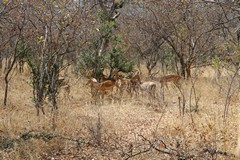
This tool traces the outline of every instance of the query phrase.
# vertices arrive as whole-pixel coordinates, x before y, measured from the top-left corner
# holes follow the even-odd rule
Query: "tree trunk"
[[[4,97],[4,101],[3,106],[6,107],[8,94],[9,80],[8,75],[9,77],[10,72],[11,72],[16,61],[16,56],[14,56],[12,62],[10,58],[8,61],[9,65],[8,63],[8,69],[7,67],[6,73],[4,78],[5,82],[5,88]]]
[[[191,63],[187,63],[185,66],[187,77],[187,79],[191,78]]]
[[[22,73],[24,72],[24,60],[20,59],[22,60],[19,60],[19,65],[18,63],[19,67],[19,72]]]
[[[0,70],[2,70],[3,66],[3,58],[1,54],[0,56]]]
[[[183,57],[182,55],[180,58],[180,66],[181,64],[180,68],[180,72],[182,77],[186,78],[186,74],[185,73],[186,69],[186,65]]]
[[[152,67],[149,65],[147,65],[148,75],[148,77],[151,75],[153,67]]]
[[[5,86],[4,99],[4,109],[6,107],[8,94],[8,88],[9,84],[8,86],[9,82],[8,79],[5,75]]]
[[[142,57],[138,56],[137,61],[137,67],[140,74],[142,75],[141,64],[141,58]]]
[[[41,102],[37,102],[35,105],[36,110],[37,112],[37,116],[41,115],[40,114],[40,108],[43,114],[44,116],[45,114],[44,108]]]

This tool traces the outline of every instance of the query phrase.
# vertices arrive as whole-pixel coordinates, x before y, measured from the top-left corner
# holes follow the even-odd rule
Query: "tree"
[[[166,1],[156,1],[146,2],[145,1],[137,4],[133,4],[132,8],[135,8],[133,14],[128,14],[124,16],[128,17],[132,17],[128,19],[136,19],[138,27],[135,27],[135,29],[139,27],[141,32],[134,32],[132,36],[133,37],[139,34],[139,38],[135,40],[135,44],[140,41],[147,43],[144,45],[139,45],[145,47],[146,45],[151,46],[150,48],[163,45],[166,48],[171,48],[170,52],[175,55],[177,61],[175,66],[181,66],[179,71],[182,76],[187,78],[191,76],[191,68],[194,64],[196,66],[201,63],[204,62],[204,63],[213,57],[213,52],[216,47],[214,40],[216,35],[215,32],[218,28],[212,25],[213,20],[212,16],[212,12],[205,3],[201,3],[201,1],[178,1],[174,2]],[[141,36],[140,35],[143,31],[149,34]],[[151,45],[152,42],[155,45]]]
[[[118,67],[118,69],[123,70],[131,70],[131,63],[127,63],[127,61],[119,61],[124,59],[119,43],[121,38],[117,33],[118,27],[117,19],[120,14],[117,10],[123,7],[124,1],[104,0],[97,0],[98,4],[95,9],[94,7],[92,13],[96,12],[95,18],[94,29],[90,31],[90,37],[87,41],[86,47],[81,51],[81,55],[79,59],[79,64],[80,70],[85,71],[89,69],[92,71],[91,76],[96,78],[100,80],[103,74],[104,68],[109,67],[111,71],[114,67]],[[113,63],[117,61],[120,64]],[[110,79],[111,75],[110,73],[109,77]],[[125,68],[122,66],[125,65]],[[126,69],[128,65],[128,69]]]
[[[60,86],[59,79],[60,73],[65,67],[69,65],[69,61],[65,61],[75,50],[74,44],[78,43],[77,42],[77,38],[79,35],[77,31],[80,25],[79,21],[74,21],[80,11],[78,7],[82,7],[73,2],[69,3],[62,1],[55,2],[55,1],[42,1],[40,2],[24,3],[26,12],[28,10],[28,20],[26,26],[29,29],[25,33],[24,39],[24,43],[22,44],[22,48],[27,48],[26,56],[29,67],[30,66],[32,75],[33,97],[38,116],[40,111],[44,114],[43,102],[47,96],[51,102],[52,110],[58,109],[57,101],[57,97]]]
[[[146,63],[146,67],[148,70],[148,75],[151,75],[153,68],[156,67],[156,66],[159,61],[163,56],[164,52],[164,43],[163,39],[159,35],[154,32],[156,32],[154,27],[153,26],[152,16],[153,16],[150,10],[146,9],[138,3],[131,3],[133,4],[129,5],[125,12],[127,12],[122,19],[126,19],[126,21],[122,20],[122,29],[127,31],[124,34],[127,40],[130,44],[129,48],[135,48],[138,56]]]
[[[218,51],[220,54],[216,57],[219,61],[218,62],[218,66],[217,67],[221,66],[229,71],[228,79],[226,83],[227,86],[225,91],[226,99],[225,98],[224,113],[224,119],[226,119],[228,114],[229,109],[232,96],[238,91],[239,87],[239,80],[238,80],[240,65],[239,39],[240,35],[239,24],[239,20],[240,10],[239,12],[240,5],[238,1],[224,1],[220,2],[215,1],[211,3],[214,7],[218,9],[218,16],[216,21],[215,22],[215,27],[216,25],[219,29],[218,36],[219,34],[221,44],[219,46]],[[221,74],[221,72],[217,72],[219,73],[219,77],[217,78],[220,78]],[[204,3],[209,4],[210,2],[206,1]],[[218,71],[220,71],[219,68]]]
[[[10,79],[11,79],[10,74],[11,73],[16,62],[21,53],[21,51],[19,51],[19,44],[22,40],[24,29],[25,31],[26,17],[26,13],[21,7],[21,3],[17,2],[8,1],[6,2],[2,2],[3,9],[0,14],[1,18],[1,22],[2,26],[1,31],[2,32],[6,34],[1,34],[2,44],[1,48],[0,46],[1,52],[0,56],[1,64],[4,56],[7,60],[7,64],[5,67],[5,73],[4,77],[5,87],[4,95],[3,106],[7,106],[8,91]]]

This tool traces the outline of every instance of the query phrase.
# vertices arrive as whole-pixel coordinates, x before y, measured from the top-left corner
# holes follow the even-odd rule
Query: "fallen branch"
[[[204,148],[198,152],[194,153],[195,154],[183,153],[185,152],[178,149],[175,149],[167,146],[162,140],[154,140],[153,142],[145,138],[144,136],[140,135],[138,136],[141,137],[144,143],[143,145],[139,145],[136,147],[132,147],[132,150],[129,152],[125,153],[126,157],[125,159],[127,160],[131,158],[135,157],[144,153],[146,153],[152,150],[154,150],[161,154],[165,154],[171,156],[171,157],[175,157],[180,160],[185,160],[206,156],[204,155],[208,153],[212,156],[218,155],[222,155],[228,157],[228,158],[232,157],[236,157],[235,156],[234,154],[219,150],[208,147]],[[133,153],[133,148],[136,150],[138,150],[138,152]],[[139,148],[143,146],[148,146],[143,149]],[[161,146],[161,150],[159,147],[156,146]],[[129,154],[130,153],[132,154]]]
[[[64,136],[52,133],[49,133],[37,131],[36,131],[33,130],[22,133],[21,135],[14,139],[11,139],[4,136],[0,136],[0,149],[2,150],[6,149],[13,148],[17,145],[16,144],[23,140],[25,141],[31,139],[40,139],[45,141],[46,142],[47,142],[55,138],[59,138],[60,139],[69,141],[77,143],[77,145],[84,144],[89,144],[89,141],[82,138],[76,138]]]

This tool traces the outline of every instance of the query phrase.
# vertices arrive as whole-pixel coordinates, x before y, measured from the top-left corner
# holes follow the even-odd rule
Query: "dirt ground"
[[[104,103],[95,105],[91,103],[90,87],[86,86],[87,79],[70,76],[70,81],[71,91],[69,99],[64,96],[64,90],[60,90],[58,101],[59,108],[54,120],[55,128],[53,130],[53,118],[50,104],[45,104],[46,115],[36,116],[36,112],[32,98],[32,91],[28,72],[21,74],[17,73],[13,74],[10,83],[8,103],[4,110],[2,104],[0,104],[0,137],[6,137],[10,139],[15,139],[24,133],[31,131],[35,134],[39,133],[44,137],[48,132],[57,136],[49,140],[45,140],[36,136],[26,140],[24,139],[14,142],[14,146],[4,149],[3,144],[3,140],[0,140],[0,159],[92,159],[179,159],[181,154],[190,159],[235,159],[233,155],[237,144],[237,139],[239,116],[239,90],[235,91],[231,98],[227,117],[223,119],[227,92],[229,87],[228,79],[223,77],[221,82],[223,90],[222,91],[215,81],[215,71],[211,68],[202,68],[195,79],[181,81],[181,91],[175,86],[169,83],[168,88],[162,89],[157,81],[157,97],[153,100],[146,94],[131,97],[125,93],[121,99],[117,94],[112,98],[106,97]],[[0,103],[3,102],[4,87],[3,79],[1,77],[0,98]],[[183,105],[183,97],[186,101],[185,106],[185,114],[179,112]],[[82,143],[76,144],[77,140],[82,139]],[[211,150],[220,152],[207,152],[206,149]],[[223,152],[227,154],[223,156]]]

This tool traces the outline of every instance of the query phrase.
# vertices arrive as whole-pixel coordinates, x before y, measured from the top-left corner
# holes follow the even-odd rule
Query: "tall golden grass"
[[[124,95],[122,103],[118,103],[117,95],[114,103],[109,102],[107,96],[104,105],[95,105],[90,103],[91,99],[90,88],[85,85],[87,80],[83,78],[78,79],[72,75],[70,76],[71,94],[71,100],[65,100],[63,91],[60,91],[58,101],[59,108],[56,123],[56,129],[52,130],[52,121],[51,108],[45,103],[46,115],[41,115],[37,118],[32,97],[31,87],[27,82],[30,77],[18,73],[14,74],[10,83],[8,104],[6,109],[0,108],[0,136],[5,136],[14,138],[27,131],[33,130],[61,135],[71,137],[81,137],[91,141],[91,144],[99,143],[103,144],[106,148],[86,145],[78,148],[75,144],[57,139],[47,142],[37,139],[32,139],[28,141],[22,141],[12,149],[4,150],[0,150],[1,155],[0,159],[49,159],[53,158],[68,159],[123,159],[122,151],[129,149],[129,146],[136,146],[143,142],[139,136],[140,134],[149,140],[163,140],[169,147],[182,149],[182,151],[195,153],[206,147],[214,148],[231,153],[235,153],[235,149],[237,145],[237,139],[239,104],[239,94],[234,94],[227,119],[223,121],[224,102],[225,98],[224,94],[218,93],[217,85],[213,84],[212,79],[206,76],[206,68],[203,76],[199,76],[195,86],[197,95],[199,99],[198,112],[189,112],[189,105],[191,85],[190,81],[183,81],[182,86],[186,99],[186,112],[184,116],[180,116],[178,98],[181,95],[178,90],[174,85],[170,85],[169,89],[165,89],[165,102],[162,101],[161,95],[160,84],[158,84],[158,98],[153,102],[149,101],[148,96],[144,95],[135,96],[131,98],[127,95]],[[162,155],[152,151],[135,157],[135,159],[150,159],[169,158],[168,155]],[[1,78],[0,100],[2,103],[4,83]],[[217,159],[226,159],[226,157],[219,155]],[[136,153],[136,150],[131,151]]]

